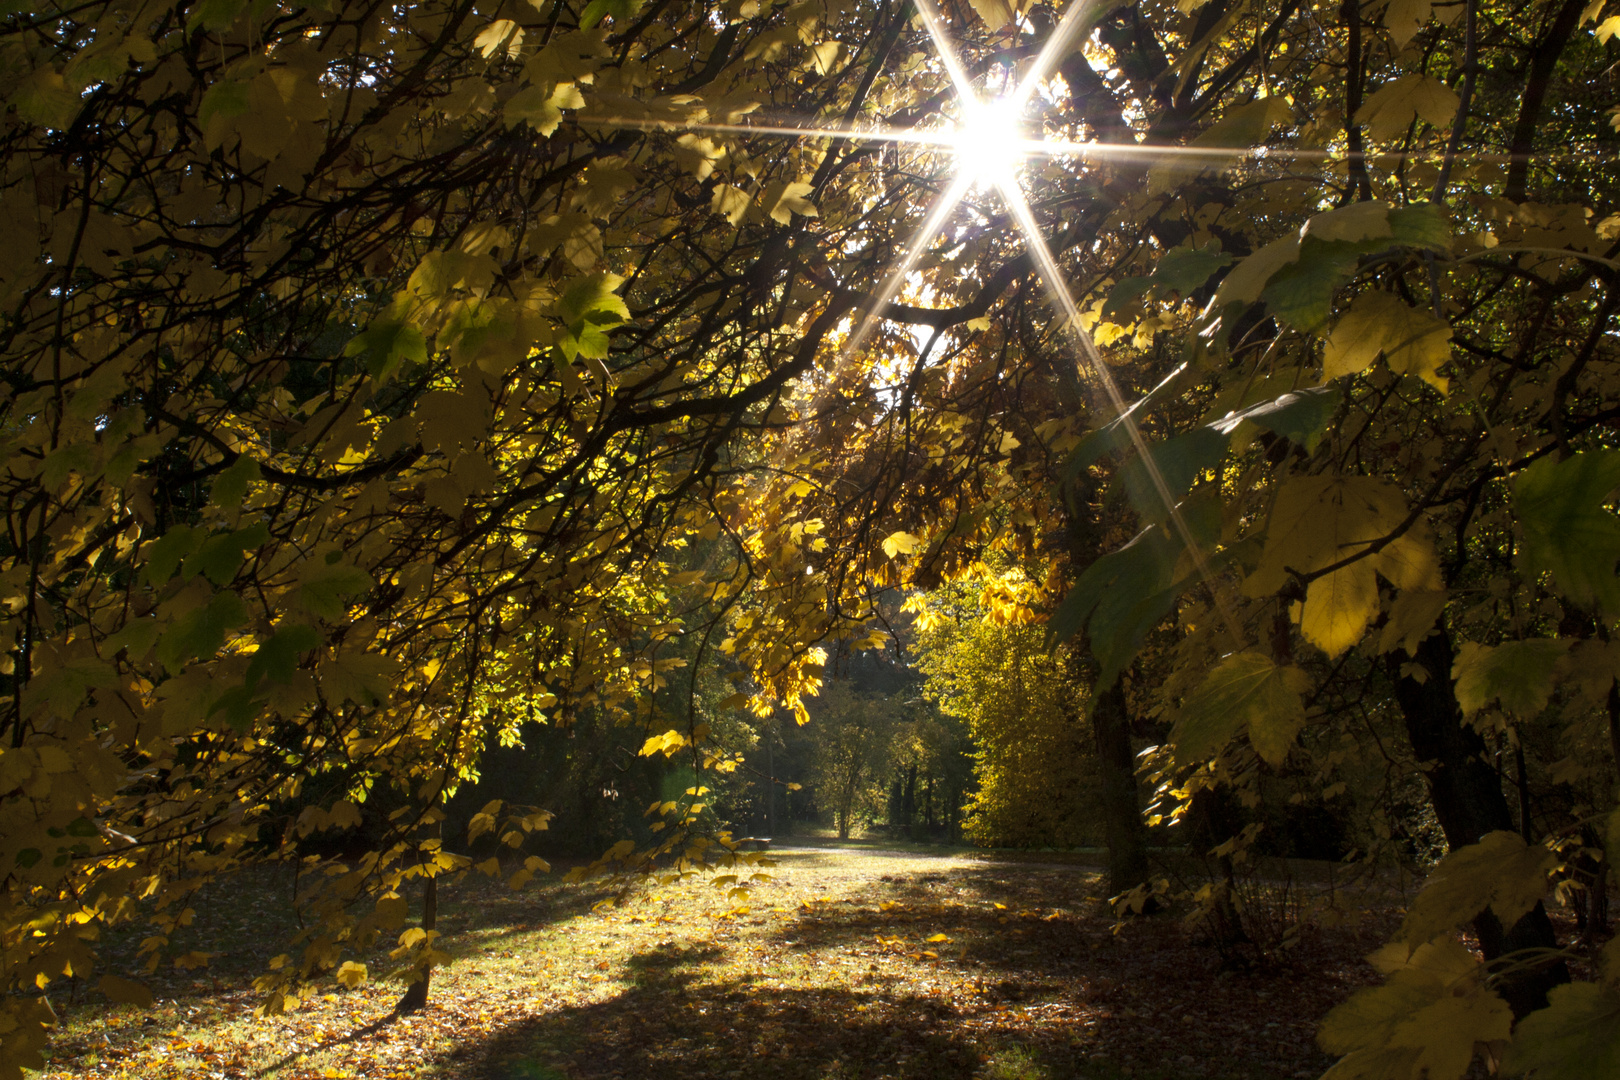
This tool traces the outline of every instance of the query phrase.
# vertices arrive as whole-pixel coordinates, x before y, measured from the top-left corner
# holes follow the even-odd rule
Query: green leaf
[[[178,672],[190,659],[211,657],[223,643],[226,632],[245,622],[249,615],[242,599],[232,592],[221,592],[214,595],[207,604],[178,618],[163,635],[156,647],[156,657],[170,672]]]
[[[239,733],[245,733],[253,721],[263,709],[264,701],[255,697],[248,686],[236,686],[227,691],[209,705],[207,712],[209,718],[220,716],[230,728]]]
[[[1169,507],[1142,458],[1134,457],[1123,466],[1119,475],[1132,504],[1147,522],[1161,522],[1168,519],[1170,507],[1181,500],[1199,474],[1220,465],[1229,442],[1227,433],[1211,426],[1204,426],[1148,446],[1148,458],[1156,468],[1171,500]]]
[[[1143,531],[1126,545],[1099,558],[1086,569],[1048,623],[1048,639],[1060,643],[1089,627],[1091,650],[1107,672],[1121,669],[1141,640],[1173,602],[1172,575],[1179,547],[1161,528],[1156,526]]]
[[[1185,246],[1168,250],[1153,271],[1151,279],[1160,295],[1174,291],[1185,299],[1207,283],[1212,275],[1233,262],[1233,256],[1220,250],[1218,242],[1213,241],[1201,248]]]
[[[1522,574],[1532,579],[1545,572],[1551,575],[1557,589],[1581,606],[1598,604],[1609,613],[1620,613],[1620,581],[1615,568],[1620,558],[1620,519],[1602,505],[1620,484],[1620,451],[1602,450],[1574,454],[1563,462],[1544,457],[1517,474],[1512,485],[1514,503],[1524,540],[1517,557]]]
[[[1413,950],[1441,934],[1470,921],[1488,907],[1505,926],[1511,926],[1540,900],[1547,890],[1547,875],[1558,863],[1552,852],[1540,845],[1529,845],[1516,833],[1497,831],[1488,834],[1478,843],[1455,850],[1439,862],[1411,906],[1402,927],[1401,936]]]
[[[1178,763],[1186,764],[1210,759],[1246,726],[1255,751],[1273,768],[1281,765],[1305,720],[1301,695],[1309,686],[1309,678],[1298,667],[1277,665],[1270,657],[1250,649],[1224,658],[1184,702],[1172,739]]]
[[[1314,449],[1341,402],[1341,394],[1333,387],[1319,387],[1290,392],[1270,401],[1262,402],[1228,415],[1209,426],[1229,434],[1244,420],[1249,420],[1310,452]]]
[[[281,625],[270,639],[262,644],[250,659],[246,674],[247,685],[254,689],[263,681],[285,684],[290,680],[303,654],[321,645],[323,640],[319,632],[307,624],[293,623]]]
[[[187,579],[200,573],[217,585],[225,585],[231,581],[244,560],[246,550],[259,548],[269,540],[268,528],[262,523],[255,524],[229,533],[210,536],[187,558],[182,568],[182,578]]]
[[[1494,700],[1500,700],[1503,709],[1524,720],[1534,718],[1546,705],[1552,691],[1555,667],[1567,652],[1570,641],[1562,639],[1539,638],[1504,643],[1496,648],[1469,642],[1463,643],[1455,659],[1452,674],[1456,682],[1457,699],[1465,714],[1471,715]]]
[[[612,273],[602,273],[574,280],[564,291],[558,302],[558,311],[568,330],[558,343],[565,357],[571,361],[577,356],[593,359],[607,358],[610,339],[606,329],[624,322],[630,314],[627,304],[614,292],[624,280]]]
[[[248,6],[250,0],[202,0],[193,8],[187,23],[187,31],[194,31],[199,28],[210,31],[218,31],[228,29]]]
[[[227,511],[240,509],[250,483],[256,482],[262,477],[258,463],[249,457],[241,456],[215,478],[210,494],[210,501],[216,506]]]
[[[1302,331],[1311,331],[1326,321],[1331,311],[1333,297],[1338,288],[1349,280],[1361,254],[1378,246],[1378,241],[1319,241],[1307,236],[1300,244],[1298,258],[1279,269],[1268,281],[1260,297],[1276,315]]]
[[[226,136],[233,128],[232,122],[249,113],[251,107],[250,98],[251,88],[249,82],[232,79],[226,79],[215,83],[204,94],[198,112],[198,122],[205,135],[205,142],[211,149],[220,146]]]
[[[616,295],[616,291],[624,282],[617,274],[600,273],[574,280],[565,288],[558,302],[558,314],[569,327],[576,327],[588,320],[595,323],[611,325],[627,320],[631,315],[623,299]]]
[[[579,17],[579,25],[582,30],[591,28],[605,16],[613,16],[617,26],[621,27],[632,18],[641,5],[641,0],[590,0]]]
[[[390,657],[373,653],[347,653],[321,663],[318,668],[318,676],[323,694],[330,701],[350,700],[363,705],[377,704],[386,699],[399,675],[400,663]]]
[[[1063,478],[1070,482],[1106,455],[1131,448],[1130,428],[1136,409],[1134,405],[1121,416],[1087,433],[1071,453],[1063,468]]]
[[[1126,277],[1116,283],[1110,290],[1102,310],[1103,319],[1110,319],[1139,299],[1153,290],[1155,282],[1152,276]]]
[[[300,583],[297,593],[297,602],[308,611],[334,622],[342,619],[346,610],[345,600],[349,597],[364,592],[372,587],[374,580],[366,571],[349,563],[312,559],[304,567],[300,574]],[[332,552],[341,559],[341,552]]]
[[[1577,982],[1553,988],[1548,994],[1549,1006],[1528,1015],[1518,1025],[1503,1062],[1503,1071],[1512,1076],[1533,1073],[1537,1080],[1593,1080],[1598,1077],[1620,1076],[1620,992],[1611,986],[1587,982]]]
[[[344,351],[347,356],[362,356],[368,372],[379,381],[387,380],[406,360],[419,364],[425,363],[427,359],[426,339],[421,330],[406,321],[385,317],[374,321],[366,330],[351,341]]]
[[[1403,245],[1445,253],[1451,252],[1452,232],[1441,207],[1433,203],[1426,202],[1391,210],[1388,219],[1392,235]]]
[[[147,548],[145,574],[148,582],[154,585],[160,585],[168,581],[175,573],[184,559],[197,549],[207,535],[202,531],[182,524],[172,527]]]

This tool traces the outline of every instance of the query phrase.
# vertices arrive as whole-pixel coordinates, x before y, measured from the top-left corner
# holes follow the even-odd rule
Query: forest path
[[[222,1077],[531,1080],[742,1079],[793,1080],[1278,1080],[1319,1076],[1330,1061],[1314,1047],[1314,1025],[1334,1003],[1375,977],[1359,958],[1378,944],[1394,915],[1330,927],[1319,911],[1298,922],[1277,918],[1275,957],[1244,973],[1223,972],[1215,952],[1192,941],[1178,918],[1158,916],[1116,929],[1092,867],[955,851],[937,854],[817,844],[779,846],[745,897],[706,875],[655,885],[615,906],[601,888],[547,884],[516,894],[478,879],[442,890],[440,928],[453,961],[436,975],[427,1010],[389,1022],[400,987],[386,981],[386,952],[368,958],[372,982],[352,990],[317,984],[288,1016],[254,1021],[251,982],[273,947],[285,889],[237,890],[258,918],[196,930],[222,953],[212,973],[175,972],[160,980],[158,1005],[147,1012],[89,1001],[68,1010],[47,1078]],[[1279,946],[1291,926],[1293,946]]]

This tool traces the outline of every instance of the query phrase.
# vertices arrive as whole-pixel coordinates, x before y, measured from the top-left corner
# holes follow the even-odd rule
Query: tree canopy
[[[1276,776],[1328,793],[1351,767],[1419,774],[1451,850],[1378,965],[1389,980],[1333,1014],[1322,1035],[1343,1076],[1460,1077],[1481,1043],[1513,1070],[1571,1077],[1612,1048],[1617,969],[1573,984],[1541,902],[1559,845],[1612,812],[1617,764],[1591,755],[1536,821],[1521,762],[1514,806],[1486,748],[1563,739],[1620,756],[1620,609],[1615,294],[1620,215],[1610,171],[1620,97],[1608,64],[1620,18],[1595,2],[1099,3],[805,1],[435,0],[420,4],[98,1],[3,8],[0,296],[5,706],[0,712],[0,1068],[14,1071],[43,1045],[51,980],[92,974],[102,927],[140,917],[149,965],[206,963],[179,945],[196,889],[248,860],[312,860],[305,938],[259,987],[275,1011],[317,977],[366,978],[356,955],[404,926],[406,883],[470,868],[438,832],[445,797],[475,771],[481,747],[526,719],[594,708],[647,728],[646,754],[684,755],[696,772],[736,767],[696,707],[657,702],[676,665],[718,665],[733,682],[725,708],[805,710],[830,643],[880,645],[878,596],[969,575],[993,551],[1044,569],[1017,604],[1087,660],[1097,707],[1146,709],[1174,726],[1153,760],[1158,814],[1185,819],[1208,791],[1262,799]],[[609,853],[636,867],[701,855],[700,785],[660,805],[664,841]],[[1017,96],[1019,139],[957,135],[976,110],[959,85]],[[515,848],[547,822],[544,809],[491,804],[472,824]],[[428,926],[405,928],[396,956],[425,975],[439,954]],[[533,857],[477,866],[519,884],[544,865]],[[334,831],[352,839],[338,860],[312,846]],[[141,986],[108,974],[107,994],[139,1000]]]

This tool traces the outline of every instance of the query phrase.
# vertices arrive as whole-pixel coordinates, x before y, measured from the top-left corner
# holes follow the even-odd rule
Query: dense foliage
[[[926,690],[945,714],[964,721],[971,740],[976,786],[965,807],[965,833],[978,844],[1013,847],[1074,847],[1102,842],[1102,814],[1096,798],[1096,764],[1086,718],[1087,690],[1062,652],[1055,654],[1047,646],[1043,627],[1026,619],[1032,587],[1017,570],[993,575],[984,590],[974,590],[967,580],[929,595],[920,604],[919,667],[926,677]]]
[[[1212,796],[1264,801],[1286,781],[1331,802],[1345,771],[1420,782],[1450,850],[1379,963],[1389,983],[1351,1000],[1322,1031],[1344,1077],[1459,1077],[1481,1049],[1512,1071],[1585,1076],[1620,1054],[1616,946],[1596,981],[1573,982],[1541,901],[1570,844],[1601,852],[1620,757],[1620,606],[1615,311],[1614,81],[1604,0],[1323,3],[952,4],[934,24],[981,86],[1024,78],[1050,41],[1058,48],[1022,119],[1032,134],[1089,145],[1022,164],[1013,190],[962,182],[950,148],[797,134],[795,124],[943,132],[959,107],[939,48],[906,3],[438,0],[410,6],[101,0],[0,10],[0,221],[6,708],[0,715],[0,1069],[14,1071],[43,1044],[52,980],[91,974],[103,925],[142,917],[150,965],[206,963],[183,945],[188,896],[248,859],[310,860],[303,941],[260,985],[274,1011],[319,977],[367,978],[356,952],[401,932],[409,889],[470,865],[440,833],[445,804],[490,741],[532,719],[566,727],[584,710],[639,731],[643,756],[677,755],[694,780],[651,809],[650,841],[615,846],[611,862],[643,868],[702,855],[706,773],[739,764],[708,718],[717,709],[804,710],[832,641],[877,646],[878,596],[967,574],[994,550],[1047,569],[1025,601],[1087,676],[1111,849],[1132,844],[1131,710],[1173,725],[1154,767],[1158,813],[1207,817]],[[497,802],[473,815],[469,831],[520,848],[546,811]],[[437,957],[430,904],[395,956],[421,994]],[[681,668],[719,671],[727,695],[668,692]],[[543,864],[490,858],[477,869],[520,883]],[[942,190],[937,236],[909,240]],[[141,986],[106,975],[106,994],[139,1000]],[[1259,835],[1248,828],[1219,845],[1233,859]]]

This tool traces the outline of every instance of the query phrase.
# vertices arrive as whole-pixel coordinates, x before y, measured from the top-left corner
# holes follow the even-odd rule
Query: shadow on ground
[[[763,987],[746,980],[699,984],[695,969],[718,956],[718,950],[657,950],[636,957],[637,980],[629,990],[603,1003],[565,1010],[506,1028],[482,1045],[466,1046],[437,1063],[430,1075],[498,1080],[604,1080],[646,1077],[703,1078],[766,1077],[799,1080],[830,1078],[962,1078],[991,1075],[1021,1080],[1098,1075],[1048,1065],[1056,1048],[1025,1047],[1012,1037],[987,1043],[959,1022],[958,1011],[949,1001],[919,996],[893,996],[882,987],[803,990]],[[986,1074],[985,1065],[1021,1066],[1020,1070]]]
[[[629,988],[609,999],[517,1021],[430,1064],[428,1076],[488,1080],[635,1080],[642,1077],[810,1080],[1185,1080],[1272,1080],[1318,1076],[1332,1062],[1314,1047],[1314,1023],[1357,985],[1341,977],[1375,939],[1347,933],[1301,944],[1294,955],[1246,972],[1223,971],[1213,952],[1191,946],[1174,918],[1142,920],[1117,932],[1091,876],[1071,869],[993,865],[879,877],[847,900],[813,903],[791,922],[763,923],[767,957],[753,977],[718,978],[741,939],[693,945],[669,943],[633,955]],[[848,986],[794,987],[775,976],[803,965],[842,966]],[[931,961],[913,950],[938,949]],[[924,944],[937,933],[949,942]]]

